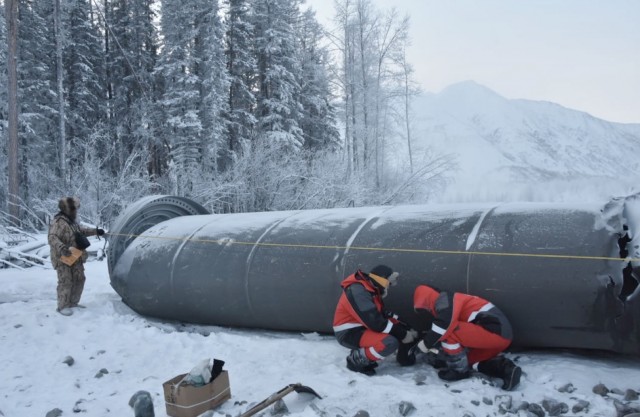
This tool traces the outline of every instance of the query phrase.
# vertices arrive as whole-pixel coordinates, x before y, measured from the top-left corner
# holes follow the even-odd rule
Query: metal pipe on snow
[[[549,204],[527,203],[491,205],[418,205],[234,214],[211,214],[190,199],[170,196],[146,196],[123,213],[111,229],[108,256],[111,284],[126,304],[142,315],[193,323],[307,332],[331,332],[333,314],[341,290],[340,281],[359,268],[365,271],[378,264],[387,264],[402,275],[397,286],[392,288],[386,304],[416,327],[426,327],[426,323],[417,323],[412,304],[414,287],[424,283],[450,291],[461,291],[484,297],[500,307],[511,320],[515,331],[514,345],[524,347],[557,347],[599,349],[640,355],[640,238],[634,238],[640,227],[640,194],[613,200],[605,204]]]

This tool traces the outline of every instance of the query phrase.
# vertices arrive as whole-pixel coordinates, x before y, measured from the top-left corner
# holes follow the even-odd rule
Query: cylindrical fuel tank
[[[110,231],[109,263],[112,286],[131,308],[143,315],[192,323],[298,331],[331,332],[334,311],[341,292],[340,281],[358,269],[366,271],[379,264],[386,264],[401,274],[398,285],[391,288],[385,304],[416,327],[426,327],[427,323],[418,323],[412,306],[414,288],[421,284],[433,285],[443,290],[464,292],[486,298],[501,308],[513,323],[516,346],[603,349],[627,353],[640,354],[640,300],[638,286],[640,250],[631,233],[640,225],[640,208],[637,195],[605,204],[516,204],[443,206],[431,205],[355,208],[236,214],[203,214],[204,208],[184,198],[165,196],[147,197],[124,213]]]

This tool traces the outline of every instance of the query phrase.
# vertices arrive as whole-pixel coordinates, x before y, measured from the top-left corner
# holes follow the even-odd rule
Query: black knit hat
[[[389,267],[385,265],[377,265],[369,272],[372,274],[374,274],[383,278],[389,278],[393,272],[393,270]]]

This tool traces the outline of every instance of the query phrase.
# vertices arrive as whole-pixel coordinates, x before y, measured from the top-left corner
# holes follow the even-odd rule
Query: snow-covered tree
[[[109,104],[109,128],[117,151],[112,163],[114,174],[126,163],[129,154],[144,149],[146,154],[155,145],[153,104],[154,95],[153,73],[157,59],[158,35],[153,21],[154,15],[152,0],[129,1],[125,0],[106,0],[104,14],[106,21],[106,28],[104,29],[106,57],[107,96]],[[161,171],[161,167],[157,167],[149,160],[149,167]]]
[[[86,141],[99,125],[106,122],[106,111],[104,67],[104,56],[100,31],[93,18],[90,0],[67,0],[67,16],[64,22],[66,28],[67,40],[64,50],[65,86],[68,110],[68,139],[70,143],[77,141]],[[79,159],[74,162],[81,165],[83,159]]]
[[[336,18],[337,28],[331,39],[337,49],[341,66],[338,82],[343,105],[342,116],[345,128],[345,147],[350,172],[363,173],[373,180],[375,188],[384,187],[383,181],[386,158],[384,147],[393,132],[390,115],[395,98],[400,94],[398,88],[403,77],[398,57],[408,39],[407,35],[409,24],[408,18],[401,18],[394,9],[384,12],[378,11],[370,0],[338,0],[336,4]]]
[[[223,165],[222,169],[229,169],[242,153],[243,148],[248,145],[254,133],[256,121],[254,114],[256,106],[256,100],[253,89],[256,72],[256,61],[253,50],[253,28],[251,14],[250,2],[246,0],[225,0],[227,5],[225,47],[227,71],[229,75],[228,110],[227,116],[228,142],[225,153],[221,155]]]
[[[199,115],[202,125],[202,133],[200,137],[202,153],[201,168],[206,173],[216,173],[218,169],[218,159],[226,154],[228,128],[226,127],[229,104],[227,99],[229,88],[229,77],[227,72],[223,41],[225,31],[219,15],[219,7],[218,0],[205,0],[197,4],[195,24],[196,30],[193,51],[193,72],[199,79],[199,96],[198,101]]]
[[[297,78],[300,89],[300,101],[301,107],[299,125],[303,132],[305,149],[317,149],[336,148],[339,144],[339,133],[336,127],[335,113],[331,101],[332,97],[328,72],[329,58],[327,49],[322,46],[323,30],[317,21],[313,11],[307,10],[302,15],[297,26],[297,31],[300,60],[300,70],[297,74]]]
[[[59,151],[58,112],[55,71],[55,53],[53,15],[53,1],[35,0],[22,2],[19,9],[18,81],[20,109],[20,138],[21,146],[20,159],[22,167],[21,178],[21,198],[28,203],[32,197],[43,197],[53,192],[61,192],[54,187],[59,186],[59,181],[51,181],[52,178],[59,179],[61,175],[59,168],[61,155]]]
[[[8,112],[8,104],[7,65],[0,65],[0,143],[8,143]],[[7,63],[7,38],[5,8],[3,4],[0,8],[0,62]],[[0,174],[0,207],[6,207],[7,187],[7,176]],[[0,173],[6,173],[7,159],[6,155],[7,148],[3,146],[0,150]]]
[[[299,125],[301,106],[299,99],[301,90],[295,75],[301,70],[294,25],[299,16],[299,0],[257,0],[253,2],[254,10],[253,18],[255,50],[257,65],[257,140],[285,144],[292,150],[300,148],[304,142],[303,132]]]
[[[164,117],[163,132],[165,139],[170,145],[170,168],[173,187],[173,192],[179,195],[189,195],[193,189],[193,180],[201,175],[200,168],[204,154],[201,138],[203,127],[201,117],[200,97],[202,84],[201,76],[193,71],[196,66],[194,46],[198,33],[196,23],[200,0],[191,0],[180,2],[167,0],[162,2],[161,25],[164,43],[156,71],[161,78],[164,89],[160,102]]]

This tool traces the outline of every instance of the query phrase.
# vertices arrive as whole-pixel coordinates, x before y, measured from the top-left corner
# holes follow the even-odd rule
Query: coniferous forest
[[[61,196],[76,195],[82,199],[81,218],[95,224],[109,224],[125,206],[147,194],[170,194],[191,197],[215,213],[362,206],[427,200],[451,164],[446,157],[426,157],[412,149],[411,99],[418,91],[407,56],[409,19],[394,10],[380,10],[369,0],[336,0],[332,26],[324,28],[302,0],[5,0],[0,11],[0,136],[4,145],[0,154],[0,201],[4,222],[37,229],[44,229]],[[12,97],[9,54],[12,35],[15,39],[17,124],[10,121]]]

